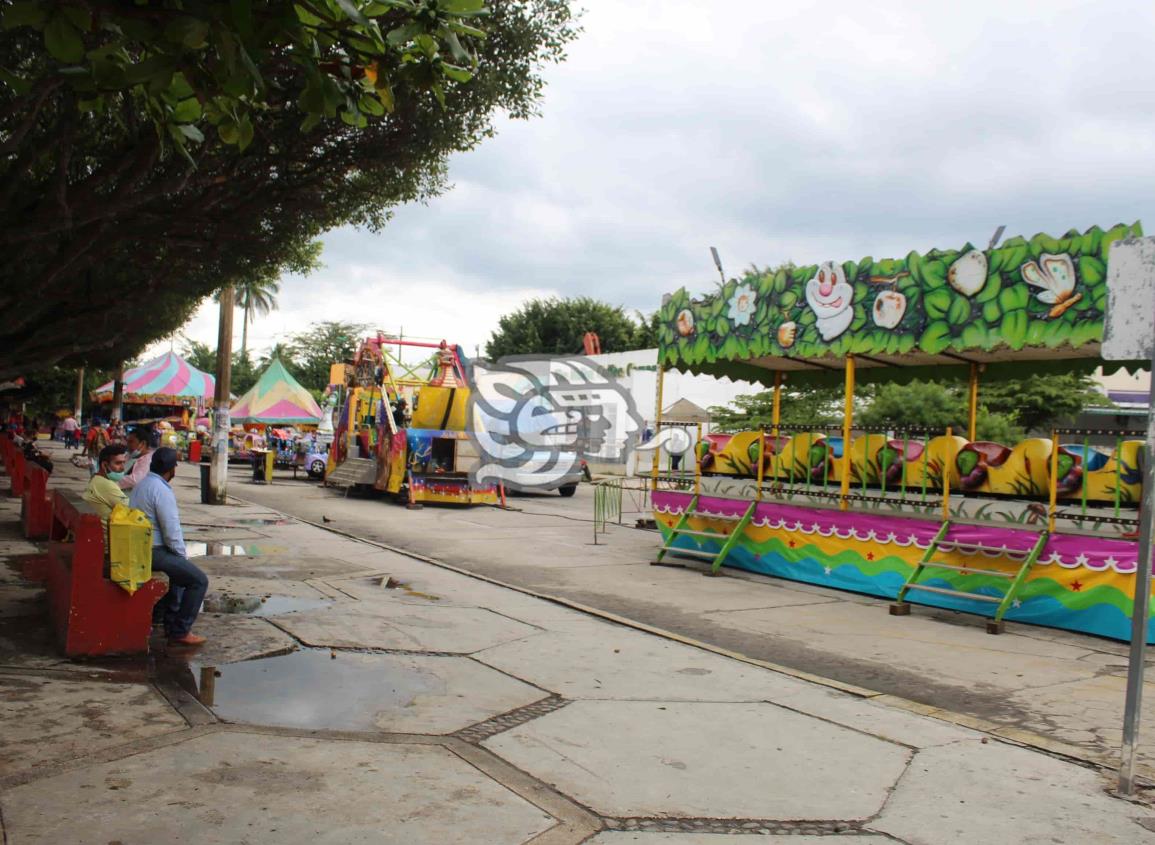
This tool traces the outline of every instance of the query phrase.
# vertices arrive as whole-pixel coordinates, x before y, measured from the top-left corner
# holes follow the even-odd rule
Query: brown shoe
[[[177,637],[169,637],[168,642],[174,645],[197,646],[204,644],[208,638],[190,633],[184,635]]]

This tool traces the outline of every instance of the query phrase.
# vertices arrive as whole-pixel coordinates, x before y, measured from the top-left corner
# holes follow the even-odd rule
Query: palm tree
[[[243,310],[242,356],[247,355],[247,336],[249,321],[258,315],[264,316],[277,308],[276,296],[279,292],[279,282],[273,276],[257,276],[239,282],[235,285],[236,305]]]

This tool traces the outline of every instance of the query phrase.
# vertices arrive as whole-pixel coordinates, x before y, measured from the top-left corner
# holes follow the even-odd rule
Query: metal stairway
[[[325,477],[325,485],[346,488],[358,485],[372,485],[376,479],[377,462],[373,459],[349,457]]]
[[[943,522],[918,564],[896,596],[896,600],[890,607],[890,614],[894,616],[910,615],[911,604],[907,600],[908,593],[912,591],[951,596],[974,602],[997,605],[994,616],[986,622],[987,633],[1000,634],[1004,629],[1003,617],[1015,600],[1031,568],[1035,564],[1049,537],[1049,530],[1041,531],[1030,549],[1009,549],[953,540],[949,536],[951,525],[950,520]],[[942,570],[1010,579],[1011,582],[1002,598],[920,583],[919,578],[928,570]],[[937,552],[959,548],[983,552],[996,552],[1012,560],[1022,560],[1017,572],[943,563],[933,559]]]
[[[695,494],[673,528],[669,537],[660,550],[651,565],[672,566],[683,566],[683,564],[665,562],[664,558],[668,552],[707,560],[711,562],[710,572],[704,574],[717,575],[727,557],[742,535],[745,528],[751,520],[758,502],[751,501],[742,516],[721,516],[710,514],[701,514],[696,510],[700,496]],[[698,538],[723,539],[721,549],[716,552],[674,546],[675,541],[682,536]],[[699,516],[712,520],[731,523],[730,531],[693,530],[686,527],[692,516]]]

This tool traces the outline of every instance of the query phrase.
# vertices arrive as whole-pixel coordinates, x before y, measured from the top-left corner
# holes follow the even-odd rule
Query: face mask
[[[109,480],[118,482],[124,478],[126,474],[124,471],[110,471],[106,473]]]

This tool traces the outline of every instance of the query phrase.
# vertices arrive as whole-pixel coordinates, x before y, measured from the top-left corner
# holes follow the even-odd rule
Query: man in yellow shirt
[[[122,444],[112,444],[104,447],[99,453],[98,458],[99,471],[91,478],[82,498],[92,505],[106,527],[113,507],[118,504],[128,505],[129,499],[128,495],[120,486],[119,482],[124,478],[128,448]]]

